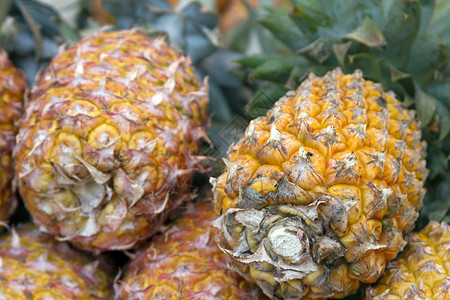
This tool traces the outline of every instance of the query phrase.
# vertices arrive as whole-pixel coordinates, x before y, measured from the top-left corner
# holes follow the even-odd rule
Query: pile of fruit
[[[31,0],[10,0],[0,6],[0,170],[0,300],[25,299],[450,299],[450,174],[447,163],[450,156],[450,22],[450,3],[444,0],[342,1],[327,0],[229,1],[174,1],[116,0],[70,1],[78,13],[76,21],[62,18],[67,7]]]

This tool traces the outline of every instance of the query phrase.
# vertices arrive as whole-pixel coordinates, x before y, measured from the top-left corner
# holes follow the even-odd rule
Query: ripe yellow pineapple
[[[225,173],[212,181],[219,218],[214,223],[219,229],[220,245],[242,265],[241,272],[256,281],[266,294],[273,299],[312,299],[332,297],[342,297],[355,291],[361,282],[368,283],[374,282],[381,276],[387,261],[393,260],[405,245],[403,234],[413,228],[425,192],[423,184],[428,172],[425,166],[424,154],[426,145],[420,141],[421,133],[413,111],[408,110],[389,92],[383,92],[381,85],[363,79],[361,71],[346,75],[337,69],[320,78],[311,74],[296,91],[287,92],[265,116],[255,119],[250,123],[243,138],[229,149]]]
[[[405,251],[396,259],[387,264],[386,272],[377,283],[372,286],[367,288],[365,292],[365,299],[370,300],[424,299],[445,300],[450,299],[450,226],[444,222],[439,223],[432,221],[421,231],[417,233],[412,233],[408,238],[409,242]]]
[[[96,259],[89,254],[74,250],[67,243],[55,241],[51,236],[41,233],[31,224],[21,225],[17,232],[13,229],[11,233],[0,236],[0,299],[4,300],[51,299],[55,300],[76,299],[106,299],[111,299],[113,290],[113,282],[112,269],[105,260],[100,258]]]
[[[21,71],[15,68],[7,57],[7,53],[0,47],[0,221],[8,218],[14,210],[17,204],[17,200],[14,192],[11,188],[11,182],[14,176],[11,154],[15,143],[15,138],[18,128],[17,124],[22,113],[24,94],[27,88],[27,84]]]
[[[216,216],[212,202],[207,201],[191,206],[179,216],[166,232],[156,237],[149,246],[141,250],[127,267],[123,280],[116,290],[116,299],[206,299],[210,300],[215,299],[264,299],[263,295],[259,292],[257,287],[246,282],[236,273],[230,269],[231,263],[228,256],[219,249],[215,241],[215,230],[210,223]]]
[[[41,230],[52,234],[63,240],[69,240],[80,247],[96,252],[131,248],[135,243],[148,237],[158,230],[159,225],[185,200],[190,198],[190,185],[192,174],[200,168],[199,159],[195,155],[206,136],[208,92],[206,84],[200,84],[192,69],[190,59],[179,55],[161,39],[152,40],[135,30],[103,33],[84,39],[55,57],[35,85],[23,119],[21,123],[17,146],[14,151],[17,159],[16,170],[20,192],[31,215]]]

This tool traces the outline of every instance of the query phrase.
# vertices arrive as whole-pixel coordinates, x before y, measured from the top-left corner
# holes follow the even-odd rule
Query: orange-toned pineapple
[[[264,299],[258,288],[246,282],[236,273],[230,269],[231,263],[228,256],[219,249],[215,241],[215,230],[210,223],[216,217],[212,203],[209,199],[188,208],[181,214],[165,233],[156,237],[149,246],[141,250],[127,267],[124,277],[116,293],[116,299],[206,299],[211,300],[218,299],[236,299]]]
[[[439,300],[446,300],[450,299],[450,226],[444,222],[439,223],[432,221],[424,229],[419,232],[411,234],[408,238],[409,243],[405,251],[396,259],[388,263],[385,273],[377,283],[367,288],[365,292],[365,300],[372,300],[428,299]]]
[[[151,236],[171,213],[185,200],[190,199],[189,191],[193,173],[200,167],[196,154],[206,136],[208,93],[207,85],[202,85],[196,77],[189,58],[180,55],[169,47],[163,39],[151,39],[135,30],[125,30],[98,34],[80,41],[54,58],[35,84],[22,121],[15,153],[17,159],[16,170],[20,192],[33,219],[40,229],[89,250],[98,252],[131,248],[134,244]]]
[[[221,246],[238,261],[245,265],[248,277],[256,281],[266,294],[274,299],[311,299],[333,297],[342,297],[355,291],[361,282],[368,283],[374,282],[382,275],[387,261],[393,260],[406,244],[402,234],[413,229],[425,192],[423,185],[428,172],[425,166],[425,144],[421,142],[421,130],[412,110],[408,110],[390,93],[384,92],[381,85],[364,79],[360,71],[346,75],[337,69],[321,77],[311,76],[295,91],[287,92],[265,116],[253,120],[248,127],[244,137],[228,151],[226,172],[216,179],[212,179],[219,218],[214,224],[219,228]]]
[[[18,123],[19,119],[22,114],[24,94],[27,88],[27,84],[25,80],[24,75],[21,71],[14,67],[8,57],[6,52],[0,48],[0,221],[8,218],[14,210],[17,204],[16,194],[12,191],[11,182],[14,176],[11,154],[15,143],[15,136],[18,130]]]
[[[0,300],[26,300],[31,299],[42,300],[46,299],[59,300],[73,299],[86,300],[93,299],[102,300],[111,299],[113,291],[114,269],[107,264],[106,260],[72,249],[68,243],[55,241],[50,235],[41,233],[30,223],[19,227],[17,231],[13,229],[11,233],[0,236]]]

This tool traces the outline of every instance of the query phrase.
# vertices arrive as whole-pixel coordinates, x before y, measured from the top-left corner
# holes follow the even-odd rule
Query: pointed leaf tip
[[[341,67],[344,67],[345,63],[345,59],[347,55],[349,49],[352,43],[351,41],[348,41],[350,42],[333,44],[332,49],[333,47],[333,51]]]
[[[329,58],[330,54],[330,46],[333,42],[331,39],[323,37],[318,38],[318,39],[311,43],[307,46],[299,50],[298,53],[315,60],[321,64],[322,64]]]
[[[401,71],[396,68],[390,64],[388,64],[388,65],[390,72],[391,78],[393,82],[410,77],[411,77],[411,75],[407,73]]]
[[[387,44],[382,32],[380,30],[371,18],[366,17],[362,25],[360,26],[354,31],[345,36],[345,38],[353,40],[366,45],[370,47],[377,47],[386,46]]]

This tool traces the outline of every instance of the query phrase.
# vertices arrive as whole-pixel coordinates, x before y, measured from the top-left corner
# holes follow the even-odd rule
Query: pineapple
[[[450,186],[450,170],[449,166],[450,148],[450,20],[445,12],[450,11],[450,1],[444,0],[421,1],[417,0],[368,1],[364,0],[291,0],[293,7],[288,11],[267,6],[264,14],[257,20],[272,34],[258,43],[263,44],[276,40],[283,43],[284,47],[276,53],[270,54],[266,51],[261,54],[247,57],[240,60],[242,64],[252,70],[250,74],[252,81],[264,85],[254,96],[247,110],[252,117],[262,116],[281,96],[291,89],[295,89],[310,71],[320,75],[339,66],[346,73],[350,73],[357,69],[362,69],[366,78],[383,84],[385,90],[393,90],[401,101],[415,109],[422,128],[424,140],[428,143],[427,167],[431,170],[426,183],[430,192],[426,195],[420,217],[420,225],[426,226],[429,219],[438,220],[450,220],[450,194],[447,187]],[[239,41],[245,41],[244,32],[235,38]]]
[[[230,269],[231,263],[228,257],[217,246],[215,239],[215,230],[210,223],[216,216],[212,201],[208,198],[193,206],[188,207],[169,228],[166,232],[156,237],[149,246],[139,251],[126,269],[124,277],[116,291],[116,299],[237,299],[265,299],[255,287],[246,282],[236,273]]]
[[[365,299],[381,300],[408,299],[426,299],[443,300],[450,299],[450,226],[444,222],[440,223],[431,221],[423,230],[417,233],[413,233],[408,237],[409,242],[405,251],[395,260],[388,263],[385,274],[377,283],[369,287],[365,291]]]
[[[15,193],[12,189],[11,184],[13,177],[13,167],[11,155],[15,142],[15,138],[18,128],[17,124],[22,112],[24,94],[27,88],[27,84],[21,71],[15,68],[9,60],[6,52],[0,48],[0,158],[0,221],[8,218],[14,210],[17,204]]]
[[[428,173],[424,158],[427,145],[421,141],[420,122],[415,119],[414,113],[397,100],[392,92],[383,92],[382,85],[364,79],[361,71],[346,75],[337,69],[320,78],[312,74],[297,89],[284,95],[267,114],[252,121],[241,140],[230,148],[226,161],[226,171],[216,179],[211,178],[219,217],[213,224],[218,228],[221,247],[243,265],[241,272],[258,283],[266,295],[274,299],[312,299],[345,296],[357,290],[359,282],[373,283],[382,275],[386,262],[394,259],[406,244],[402,234],[413,229],[425,192],[423,185]]]
[[[112,270],[105,260],[100,258],[95,259],[86,253],[74,250],[67,243],[55,241],[51,236],[41,233],[31,224],[20,225],[18,231],[12,229],[11,233],[0,236],[0,299],[4,300],[11,299],[19,300],[34,299],[51,299],[55,300],[72,299],[111,299],[113,290],[113,276],[110,275]]]
[[[202,84],[198,81],[190,64],[190,59],[179,55],[161,39],[151,39],[135,30],[102,33],[85,39],[56,56],[34,86],[24,117],[21,121],[15,152],[17,161],[16,168],[19,190],[34,221],[42,231],[56,235],[59,240],[69,240],[77,246],[97,253],[108,250],[124,250],[151,236],[174,210],[185,200],[190,199],[190,185],[193,173],[200,168],[201,157],[195,156],[202,141],[206,138],[208,91],[206,82]]]

